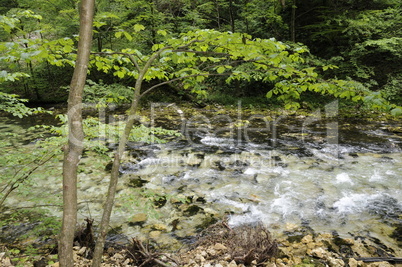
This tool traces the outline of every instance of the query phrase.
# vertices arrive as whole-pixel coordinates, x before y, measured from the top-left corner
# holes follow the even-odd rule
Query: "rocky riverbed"
[[[155,126],[165,126],[182,131],[184,135],[165,145],[130,143],[121,170],[121,176],[111,227],[121,233],[146,241],[156,242],[170,258],[179,257],[175,265],[204,266],[244,264],[226,256],[230,254],[224,242],[218,241],[212,244],[192,246],[199,231],[226,215],[230,215],[230,227],[261,221],[270,229],[278,243],[278,254],[268,262],[281,266],[365,266],[378,263],[359,263],[359,259],[367,257],[385,258],[401,257],[401,170],[402,137],[393,124],[379,123],[364,124],[352,121],[335,122],[308,116],[294,116],[242,113],[225,115],[226,110],[219,110],[189,115],[187,111],[176,110],[172,113],[159,114],[154,118]],[[108,182],[108,164],[110,160],[97,158],[89,153],[85,153],[79,169],[79,216],[81,221],[88,217],[98,220],[102,211],[102,202]],[[8,206],[21,208],[39,204],[48,207],[50,214],[60,217],[60,162],[56,161],[53,165],[32,178],[32,184],[29,189],[31,200],[22,194],[8,199]],[[107,259],[118,263],[135,265],[122,250],[111,252]],[[18,260],[18,253],[12,253],[7,250],[10,244],[6,242],[1,257],[5,265],[9,259]],[[16,124],[17,131],[10,128],[11,122],[6,120],[5,131],[25,133],[25,128]],[[21,143],[27,151],[32,151],[34,146],[30,137]],[[77,260],[88,251],[81,246],[77,246]],[[172,249],[178,250],[184,244],[188,251],[170,254]],[[208,254],[216,245],[222,248],[219,252]],[[337,131],[336,141],[333,130],[336,125]],[[114,148],[113,143],[108,143],[110,150]]]
[[[334,267],[346,266],[353,267],[384,267],[402,264],[402,258],[396,257],[394,250],[381,243],[375,238],[356,236],[352,238],[342,238],[335,233],[314,233],[310,228],[297,228],[287,232],[281,237],[272,236],[268,230],[260,224],[239,226],[235,228],[230,228],[225,220],[212,225],[199,234],[195,240],[195,243],[186,245],[175,251],[167,248],[161,249],[157,243],[149,243],[134,239],[126,245],[110,244],[103,257],[103,267],[124,266],[169,266],[202,267],[230,267],[257,266],[276,267],[287,266],[310,267],[323,267],[327,266]],[[33,257],[25,255],[22,251],[18,254],[14,253],[12,248],[8,247],[4,243],[0,257],[0,266],[5,267],[19,266],[58,267],[57,256],[51,253],[44,253]],[[81,246],[77,241],[74,251],[75,266],[85,267],[90,266],[91,248]]]

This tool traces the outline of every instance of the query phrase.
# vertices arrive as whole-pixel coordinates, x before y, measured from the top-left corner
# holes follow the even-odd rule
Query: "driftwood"
[[[222,221],[212,225],[205,229],[204,229],[194,246],[200,246],[207,247],[219,243],[223,244],[227,248],[232,260],[234,260],[237,264],[241,263],[245,265],[251,265],[252,261],[257,261],[257,266],[261,266],[271,258],[274,257],[277,252],[277,242],[272,237],[270,233],[263,224],[259,223],[242,225],[232,228],[228,225],[226,221]],[[219,259],[219,256],[215,256],[215,260]]]
[[[361,258],[356,258],[357,261],[370,262],[380,262],[384,261],[395,264],[399,264],[402,263],[402,258],[394,257],[363,257]]]
[[[171,258],[167,255],[163,253],[158,252],[153,248],[148,245],[150,244],[144,245],[139,239],[133,238],[132,240],[132,244],[128,249],[127,251],[128,253],[134,261],[137,266],[142,267],[151,267],[158,266],[167,267],[172,266],[168,263],[163,261],[164,260],[159,259],[160,256],[164,256],[169,260],[176,263],[177,264],[174,259]]]

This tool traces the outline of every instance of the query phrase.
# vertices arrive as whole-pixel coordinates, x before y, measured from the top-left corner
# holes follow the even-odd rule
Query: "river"
[[[153,111],[147,115],[151,118],[150,124],[181,130],[184,135],[164,144],[130,144],[130,156],[123,164],[121,170],[122,175],[115,209],[112,219],[112,225],[121,228],[124,233],[131,235],[144,234],[144,229],[161,231],[171,238],[184,239],[195,234],[203,223],[227,216],[231,225],[261,221],[275,233],[307,226],[318,232],[335,232],[342,236],[371,236],[398,251],[398,242],[392,236],[395,226],[402,223],[402,133],[397,122],[370,121],[359,117],[341,119],[326,109],[325,113],[301,114],[273,114],[262,111],[257,113],[250,110],[228,113],[222,108],[202,110],[189,114],[187,110],[165,105],[156,107],[164,112]],[[101,213],[101,200],[107,187],[107,173],[83,171],[80,175],[80,209],[81,219],[89,215],[98,220]],[[37,194],[36,199],[47,192],[60,201],[60,178],[50,177],[48,179],[32,183],[31,194]],[[23,121],[1,118],[0,131],[8,131],[23,135],[26,128]],[[131,216],[141,212],[148,213],[147,222],[133,223]],[[29,201],[17,195],[9,200],[8,205],[26,205]],[[154,204],[159,200],[156,211],[150,211],[145,196],[152,198]],[[142,187],[128,186],[131,181],[143,181]],[[24,136],[19,144],[28,146],[33,145],[26,141],[30,137]],[[144,198],[135,197],[139,189]],[[84,164],[89,164],[92,159],[84,158]],[[59,215],[61,211],[52,209],[53,214]]]

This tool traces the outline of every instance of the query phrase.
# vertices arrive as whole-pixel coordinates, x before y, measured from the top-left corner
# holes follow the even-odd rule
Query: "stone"
[[[313,237],[311,235],[308,235],[304,236],[301,240],[301,242],[305,244],[312,243],[313,241]]]
[[[350,258],[348,262],[349,266],[350,267],[358,267],[363,265],[363,262],[361,261],[357,261],[356,259],[352,258]]]
[[[77,254],[81,256],[85,255],[85,253],[87,249],[86,247],[83,247],[79,249],[77,253]]]
[[[207,251],[207,253],[211,256],[213,256],[217,255],[217,251],[216,250],[212,248],[208,248]]]
[[[231,267],[237,267],[237,265],[235,261],[233,260],[226,266]]]
[[[225,256],[224,254],[222,258],[224,259],[222,260],[229,261],[232,259],[232,255],[230,254],[225,254]]]
[[[129,259],[126,259],[123,263],[123,265],[129,266],[129,265],[132,261],[132,260],[128,258]]]
[[[10,267],[14,266],[11,262],[10,258],[6,257],[7,258],[2,259],[0,263],[2,264],[0,265],[6,267]]]
[[[124,256],[122,254],[118,253],[117,252],[114,256],[113,254],[113,258],[116,259],[120,259],[120,260],[124,259]]]
[[[227,247],[220,243],[216,243],[214,246],[214,249],[219,250],[227,250]]]
[[[145,222],[148,218],[146,213],[138,213],[134,215],[133,215],[130,221],[130,223],[135,224],[140,224]]]
[[[321,259],[326,257],[327,255],[327,251],[320,247],[319,248],[313,249],[311,252],[312,256],[316,257]]]
[[[154,239],[158,239],[160,237],[161,233],[161,231],[155,231],[157,230],[149,232],[149,238]]]
[[[153,229],[161,231],[165,231],[167,230],[167,226],[163,224],[154,224],[152,227]]]
[[[313,249],[318,246],[317,245],[315,242],[310,242],[312,243],[308,243],[306,244],[308,249]]]
[[[353,239],[349,238],[347,238],[343,239],[343,240],[346,245],[354,245],[354,243],[355,243]]]
[[[201,263],[201,264],[205,262],[205,258],[202,256],[198,254],[195,256],[195,260],[197,263]]]
[[[345,264],[343,260],[342,259],[338,259],[330,257],[328,258],[329,266],[334,267],[340,267],[345,266]]]

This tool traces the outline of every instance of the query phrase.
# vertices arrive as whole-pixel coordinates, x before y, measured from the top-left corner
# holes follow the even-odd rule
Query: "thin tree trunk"
[[[110,220],[112,210],[114,205],[114,201],[117,187],[119,175],[119,171],[121,159],[123,155],[127,141],[129,137],[131,130],[135,121],[135,115],[137,111],[138,107],[139,98],[141,87],[141,83],[138,87],[136,85],[134,99],[131,106],[130,110],[130,114],[127,120],[125,128],[120,140],[118,148],[115,154],[111,172],[111,176],[108,189],[107,198],[105,204],[103,208],[103,213],[99,228],[94,252],[93,256],[92,267],[99,267],[101,264],[103,251]],[[137,82],[138,85],[138,79]]]
[[[295,39],[296,32],[295,34],[296,29],[295,25],[296,19],[296,8],[297,8],[296,4],[296,0],[294,0],[292,4],[291,19],[291,40],[292,42],[296,42],[296,37]]]
[[[216,0],[215,1],[215,5],[217,16],[217,27],[219,31],[221,29],[220,22],[220,13],[219,2]]]
[[[229,12],[230,20],[231,30],[234,34],[235,30],[235,24],[233,10],[233,1],[231,0],[229,0]]]
[[[61,267],[71,267],[74,265],[73,254],[73,242],[77,218],[77,172],[78,166],[83,149],[83,143],[84,135],[82,125],[82,94],[86,79],[90,52],[92,41],[92,28],[95,0],[82,0],[80,10],[80,25],[79,40],[76,63],[73,76],[71,82],[68,103],[68,125],[69,129],[68,142],[64,147],[63,176],[63,215],[62,228],[59,243],[59,262]]]
[[[120,163],[128,140],[135,121],[141,95],[141,88],[144,77],[154,60],[159,57],[162,52],[168,48],[167,47],[160,50],[150,58],[142,69],[139,69],[139,75],[136,81],[134,95],[132,103],[131,102],[130,112],[125,125],[124,131],[120,137],[119,145],[115,153],[114,158],[106,201],[104,205],[102,218],[100,223],[97,237],[93,256],[92,267],[100,267],[103,253],[106,236],[114,203],[117,185],[118,184]],[[136,59],[130,58],[134,65],[136,65],[135,60]]]

